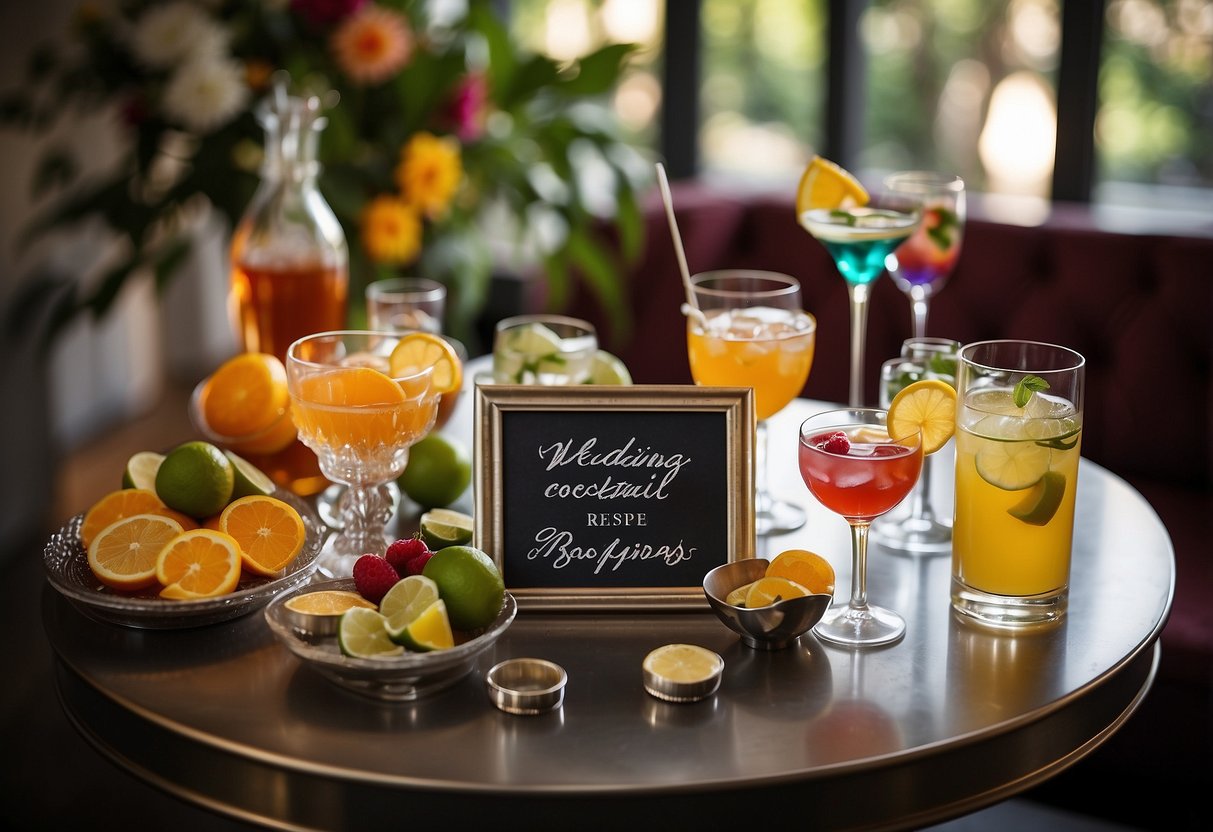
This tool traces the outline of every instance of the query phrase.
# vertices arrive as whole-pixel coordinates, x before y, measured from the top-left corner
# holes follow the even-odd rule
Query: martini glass
[[[923,460],[920,429],[902,436],[889,435],[886,410],[854,408],[823,412],[802,422],[799,435],[799,465],[802,477],[814,497],[829,510],[844,517],[850,526],[852,541],[852,580],[850,601],[844,605],[832,607],[814,629],[820,639],[851,646],[870,646],[893,643],[903,637],[906,623],[897,612],[867,603],[867,537],[871,522],[903,500],[919,478]]]
[[[898,247],[892,256],[886,259],[886,266],[894,282],[911,301],[913,337],[917,339],[925,338],[930,299],[945,285],[954,268],[960,251],[965,219],[965,190],[963,180],[958,176],[929,171],[907,171],[892,174],[883,183],[890,192],[909,195],[922,202],[922,221],[915,232]]]
[[[863,405],[863,374],[868,302],[872,286],[885,269],[886,257],[914,232],[921,220],[920,200],[912,195],[893,192],[873,193],[868,203],[861,207],[809,209],[799,216],[799,223],[828,250],[848,287],[850,306],[851,367],[848,405],[859,407]]]
[[[781,410],[802,391],[814,358],[816,319],[802,309],[800,285],[794,278],[780,273],[752,270],[722,270],[697,274],[690,279],[699,314],[687,317],[688,356],[692,377],[698,385],[748,387],[754,390],[756,419],[755,467],[756,471],[755,508],[755,532],[759,535],[779,534],[800,528],[805,522],[804,510],[790,502],[774,499],[767,486],[767,419]]]

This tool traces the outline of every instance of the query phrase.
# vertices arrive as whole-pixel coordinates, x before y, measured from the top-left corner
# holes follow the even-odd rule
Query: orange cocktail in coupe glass
[[[435,424],[439,395],[434,386],[434,367],[397,367],[392,357],[402,335],[369,331],[337,331],[307,336],[292,343],[286,356],[292,415],[301,441],[314,451],[326,478],[347,487],[340,501],[341,530],[328,541],[318,561],[318,569],[333,577],[349,576],[355,560],[364,553],[384,554],[388,543],[384,528],[391,515],[391,499],[385,484],[397,478],[407,465],[409,447],[427,434]]]
[[[692,377],[698,385],[753,387],[757,421],[755,519],[757,535],[785,533],[801,527],[805,521],[804,511],[792,503],[776,500],[768,490],[766,472],[766,421],[800,394],[808,378],[814,357],[816,318],[801,309],[800,285],[794,278],[780,273],[754,270],[722,270],[693,275],[691,285],[699,313],[687,316],[688,355]]]

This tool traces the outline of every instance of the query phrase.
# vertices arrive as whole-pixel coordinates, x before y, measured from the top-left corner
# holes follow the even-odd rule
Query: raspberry
[[[433,557],[434,553],[428,549],[415,555],[405,563],[406,574],[411,575],[422,574],[425,564]]]
[[[416,574],[409,571],[408,566],[409,562],[419,556],[429,552],[427,545],[417,536],[406,539],[399,539],[390,544],[385,555],[385,560],[391,565],[402,578],[410,574]]]
[[[353,568],[353,574],[356,590],[367,600],[377,604],[394,584],[400,580],[400,576],[392,566],[383,558],[371,552],[358,558]]]
[[[848,454],[851,446],[848,437],[841,431],[838,431],[819,437],[816,444],[819,449],[829,453],[844,455]]]

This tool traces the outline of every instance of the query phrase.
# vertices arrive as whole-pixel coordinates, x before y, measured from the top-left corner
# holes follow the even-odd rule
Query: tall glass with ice
[[[993,626],[1012,627],[1060,621],[1067,608],[1074,518],[1083,420],[1084,357],[1069,348],[1036,342],[1006,340],[971,343],[959,351],[956,447],[955,514],[953,533],[952,607],[960,614]]]

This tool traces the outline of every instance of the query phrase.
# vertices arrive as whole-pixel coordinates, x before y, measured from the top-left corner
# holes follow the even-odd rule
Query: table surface
[[[872,545],[868,596],[907,618],[907,636],[895,646],[863,650],[844,649],[807,636],[786,650],[768,653],[749,649],[709,612],[523,613],[469,675],[447,691],[413,703],[389,704],[361,698],[323,679],[276,642],[259,612],[213,627],[169,632],[143,631],[94,622],[47,586],[44,592],[44,624],[57,656],[57,685],[68,716],[95,746],[137,775],[182,797],[236,817],[282,828],[353,828],[419,812],[454,823],[485,821],[501,829],[561,822],[595,829],[671,816],[741,824],[795,810],[821,828],[896,828],[920,826],[981,808],[1039,783],[1092,751],[1132,715],[1151,685],[1158,659],[1157,637],[1169,611],[1175,575],[1171,544],[1164,527],[1146,501],[1122,480],[1084,459],[1080,472],[1069,614],[1059,628],[1019,635],[1000,634],[960,622],[949,610],[950,557],[913,558]],[[798,546],[818,551],[834,563],[841,600],[851,582],[846,522],[817,505],[799,478],[794,451],[797,425],[825,404],[799,399],[770,421],[771,486],[807,510],[809,523],[796,533],[759,540],[759,556]],[[640,664],[649,649],[676,640],[715,649],[726,661],[721,689],[706,701],[680,705],[661,702],[643,691]],[[545,657],[567,668],[569,679],[563,708],[538,717],[510,716],[493,708],[483,686],[483,672],[498,660],[521,656]],[[946,448],[934,461],[934,504],[947,507],[951,486]],[[470,397],[463,396],[449,430],[471,433]]]

